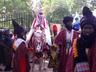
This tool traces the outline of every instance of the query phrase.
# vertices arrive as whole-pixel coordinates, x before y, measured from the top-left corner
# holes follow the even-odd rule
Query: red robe
[[[62,30],[59,34],[59,36],[58,34],[56,38],[55,39],[55,44],[59,45],[57,46],[61,45],[61,47],[59,47],[59,67],[58,65],[59,69],[58,67],[58,72],[65,72],[67,67],[68,69],[69,67],[68,68],[69,64],[69,63],[66,62],[68,61],[72,62],[73,58],[70,58],[73,57],[67,54],[66,53],[66,30]],[[74,31],[73,34],[72,43],[74,39],[78,37],[78,33]],[[72,71],[68,71],[66,72],[70,72]],[[71,66],[70,64],[71,68],[73,67]],[[71,57],[69,57],[69,56],[70,56]],[[70,59],[70,60],[69,61],[69,59]]]
[[[96,38],[95,41],[92,47],[92,48],[89,49],[88,55],[89,63],[91,71],[89,72],[96,72]]]
[[[15,51],[14,56],[14,60],[13,58],[14,63],[14,67],[13,72],[29,72],[30,65],[29,64],[28,58],[28,54],[25,42],[21,42],[21,43]]]

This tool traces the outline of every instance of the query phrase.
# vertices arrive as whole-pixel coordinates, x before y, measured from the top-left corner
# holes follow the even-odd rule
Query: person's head
[[[81,19],[81,21],[80,21],[80,26],[81,26],[81,33],[83,36],[88,37],[95,35],[95,32],[96,32],[96,18],[91,14],[89,16],[87,16],[87,13],[91,13],[91,11],[89,12],[85,10],[90,10],[88,8],[86,9],[86,7],[83,8],[83,10],[84,11],[83,14],[85,14],[84,17]],[[86,12],[87,12],[87,13]]]
[[[41,12],[39,12],[39,15],[43,15],[43,13]]]
[[[90,9],[86,6],[84,6],[82,12],[83,16],[92,16],[93,15]]]
[[[83,12],[83,16],[80,21],[81,31],[81,38],[80,36],[78,43],[77,41],[78,45],[77,46],[81,48],[91,48],[95,42],[96,34],[96,18],[92,15],[94,14],[90,14],[92,13],[90,9],[88,7],[84,7],[83,10],[82,14]]]
[[[76,21],[80,20],[76,17],[75,20]]]
[[[12,20],[12,22],[14,29],[14,35],[15,33],[17,37],[20,38],[24,38],[25,40],[26,34],[26,33],[25,29],[18,24],[15,20]]]
[[[43,14],[44,13],[40,12],[39,11],[38,18],[41,18],[42,19]]]
[[[87,21],[83,26],[81,29],[81,33],[86,36],[92,36],[90,35],[95,34],[96,30],[96,29],[95,25]]]
[[[69,31],[72,30],[72,26],[73,18],[72,16],[66,16],[65,18],[64,16],[63,22],[65,26]]]
[[[87,19],[89,20],[83,20],[85,21],[81,22],[81,43],[83,44],[82,47],[83,48],[91,48],[92,46],[95,42],[94,43],[96,36],[96,25],[94,25],[96,22],[94,24],[94,20]],[[81,47],[80,44],[79,46]],[[92,21],[93,21],[93,22],[92,23]]]

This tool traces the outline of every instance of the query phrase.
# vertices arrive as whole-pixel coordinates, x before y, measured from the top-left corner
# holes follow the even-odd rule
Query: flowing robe
[[[66,68],[69,68],[68,66],[71,66],[71,68],[73,67],[71,65],[69,65],[69,63],[72,63],[73,59],[71,55],[68,54],[70,52],[70,49],[69,49],[68,53],[66,53],[66,30],[63,30],[59,33],[59,35],[57,35],[57,37],[55,38],[55,44],[59,46],[59,55],[58,56],[60,57],[58,59],[59,59],[59,66],[58,66],[58,72],[66,72]],[[73,31],[73,38],[72,38],[72,43],[74,39],[78,37],[78,33],[77,32]],[[71,72],[70,70],[69,72]],[[70,59],[70,60],[69,59]],[[69,62],[68,62],[69,61]],[[68,71],[67,71],[68,72]]]
[[[13,72],[29,72],[30,67],[28,57],[28,53],[26,45],[27,44],[23,41],[25,40],[23,40],[19,38],[20,39],[16,39],[19,41],[15,41],[14,44],[14,51],[15,49],[14,57],[13,62],[14,60],[14,65]],[[16,46],[16,44],[17,44],[17,45]]]
[[[89,64],[90,72],[96,72],[96,38],[95,41],[93,44],[91,48],[89,48],[88,53],[88,60]],[[70,56],[68,60],[68,67],[69,67],[66,72],[74,72],[74,63],[73,52],[71,50]],[[89,72],[88,70],[87,72]],[[85,72],[86,72],[86,71],[85,70]]]
[[[91,71],[89,72],[96,72],[96,38],[95,41],[91,48],[89,48],[88,55],[89,64],[90,68]]]

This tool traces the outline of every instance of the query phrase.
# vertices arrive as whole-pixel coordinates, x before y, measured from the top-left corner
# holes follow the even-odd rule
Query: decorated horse
[[[32,56],[32,60],[33,64],[32,66],[33,72],[34,72],[34,67],[35,63],[38,63],[39,65],[39,71],[42,72],[41,70],[43,61],[44,61],[44,58],[47,58],[48,54],[47,56],[51,43],[51,38],[50,31],[46,18],[42,16],[42,12],[41,14],[40,12],[34,20],[31,27],[30,31],[28,32],[26,40],[28,44],[29,49],[31,49]]]

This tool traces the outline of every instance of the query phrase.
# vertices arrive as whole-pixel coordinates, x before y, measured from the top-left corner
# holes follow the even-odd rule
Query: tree
[[[64,16],[69,15],[70,15],[70,13],[66,4],[64,1],[65,0],[43,0],[42,5],[43,3],[42,7],[43,6],[42,8],[44,13],[47,18],[49,22],[54,22],[61,23],[61,19],[62,20]]]
[[[70,13],[72,13],[74,5],[75,5],[75,0],[65,0],[65,2]]]
[[[8,26],[6,27],[10,28],[8,27],[12,25],[10,21],[12,20],[10,19],[16,19],[17,20],[19,24],[23,24],[26,28],[26,25],[28,27],[31,23],[32,25],[33,18],[32,14],[29,8],[28,9],[27,1],[29,0],[25,1],[27,0],[0,0],[0,21],[1,25],[5,26],[3,27]]]
[[[40,7],[41,6],[41,9],[44,15],[48,20],[50,22],[62,23],[60,21],[62,20],[64,16],[69,15],[75,14],[75,12],[79,12],[77,13],[81,14],[83,6],[85,6],[85,5],[92,9],[93,11],[96,7],[96,0],[0,0],[0,21],[2,17],[4,17],[3,20],[10,20],[12,18],[17,19],[15,18],[19,19],[18,18],[22,18],[18,20],[18,22],[27,24],[30,25],[33,20],[33,17],[34,19],[36,15],[38,11],[38,10]],[[30,19],[31,21],[30,23],[29,21]],[[23,21],[22,22],[22,20],[23,18]],[[29,24],[27,23],[29,22]],[[40,4],[41,2],[41,5]],[[27,19],[29,20],[26,20]]]

